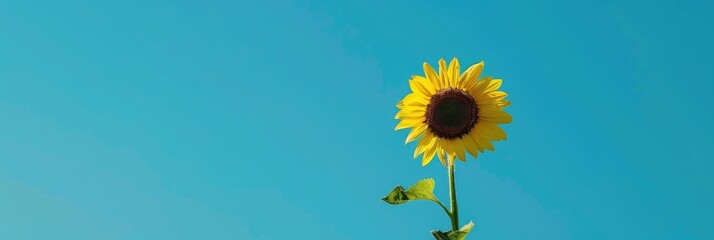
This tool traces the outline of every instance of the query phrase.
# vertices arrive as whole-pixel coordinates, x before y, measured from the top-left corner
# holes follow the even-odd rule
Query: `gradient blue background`
[[[392,207],[378,200],[396,184],[409,185],[421,178],[435,177],[438,197],[446,201],[446,171],[439,163],[423,167],[411,157],[414,145],[403,146],[407,131],[394,132],[395,103],[409,91],[407,77],[421,72],[421,63],[459,56],[463,65],[485,60],[485,73],[504,79],[503,89],[510,94],[513,123],[505,126],[509,140],[495,144],[497,149],[456,167],[462,220],[477,222],[471,239],[714,239],[714,126],[714,47],[714,7],[711,1],[477,1],[271,1],[0,1],[0,239],[429,239],[428,230],[449,228],[448,219],[438,207],[425,201]]]

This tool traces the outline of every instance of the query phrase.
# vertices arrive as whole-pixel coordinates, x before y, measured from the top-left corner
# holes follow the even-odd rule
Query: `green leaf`
[[[429,178],[418,181],[415,185],[414,185],[405,190],[404,188],[398,185],[385,197],[381,199],[390,204],[396,205],[405,203],[409,201],[416,200],[428,200],[436,202],[441,204],[435,196],[434,197],[433,191],[435,183],[433,179]]]
[[[455,232],[452,231],[448,232],[448,236],[450,240],[464,240],[473,227],[474,225],[474,223],[472,221],[470,222],[459,229],[459,231],[455,231]]]

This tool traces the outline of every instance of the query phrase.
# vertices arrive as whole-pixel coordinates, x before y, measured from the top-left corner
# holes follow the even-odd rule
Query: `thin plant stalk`
[[[456,191],[454,175],[454,168],[455,164],[451,163],[449,164],[448,170],[449,186],[451,211],[449,215],[451,219],[452,229],[453,231],[457,231],[459,230],[458,225],[459,227],[458,218],[458,209],[456,195]]]

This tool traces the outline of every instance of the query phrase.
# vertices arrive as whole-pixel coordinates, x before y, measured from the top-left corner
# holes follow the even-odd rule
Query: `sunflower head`
[[[442,164],[453,164],[456,157],[465,162],[467,152],[475,158],[486,150],[494,151],[492,141],[506,140],[506,133],[497,125],[511,122],[511,117],[503,110],[511,103],[505,99],[507,93],[498,90],[502,83],[502,79],[494,79],[488,76],[479,78],[483,69],[484,63],[480,62],[471,66],[461,74],[458,59],[454,58],[447,67],[443,58],[439,60],[439,74],[427,63],[423,63],[424,76],[414,75],[409,81],[409,85],[412,91],[397,104],[399,111],[394,118],[400,121],[394,130],[412,128],[404,144],[419,139],[414,154],[414,158],[422,154],[422,165],[426,165],[437,155]]]

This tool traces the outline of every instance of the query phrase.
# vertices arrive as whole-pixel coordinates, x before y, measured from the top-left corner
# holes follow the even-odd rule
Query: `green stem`
[[[456,192],[454,176],[454,168],[455,164],[451,164],[448,168],[448,173],[450,192],[450,198],[451,212],[450,216],[451,220],[452,228],[453,231],[458,231],[458,209],[456,196]]]

